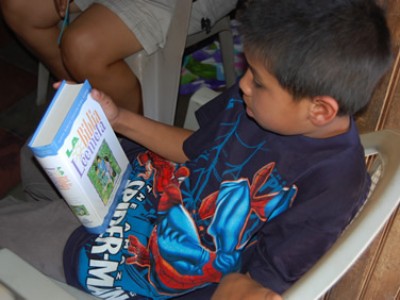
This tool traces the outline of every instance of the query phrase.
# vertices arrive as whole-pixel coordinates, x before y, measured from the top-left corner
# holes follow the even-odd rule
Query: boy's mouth
[[[246,111],[247,113],[251,112],[251,109],[249,105],[249,101],[245,98],[248,98],[244,96],[242,97],[244,102],[244,103],[246,107]]]
[[[250,107],[246,104],[246,112],[248,116],[253,117],[254,116],[253,112]]]

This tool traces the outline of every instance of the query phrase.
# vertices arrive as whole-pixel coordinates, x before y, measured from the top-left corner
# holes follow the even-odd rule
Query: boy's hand
[[[70,0],[54,0],[55,6],[57,11],[61,18],[64,18],[65,16],[66,9],[67,5]]]
[[[110,97],[103,92],[100,91],[96,89],[92,89],[91,95],[101,106],[107,118],[112,126],[114,125],[118,118],[120,113],[120,109],[113,101]]]
[[[273,291],[262,286],[247,275],[236,273],[232,273],[224,277],[219,284],[217,289],[213,295],[211,300],[225,299],[236,300],[282,300],[281,296]]]
[[[119,116],[120,112],[121,109],[116,105],[110,97],[103,92],[100,91],[94,88],[93,88],[91,92],[91,96],[100,104],[107,118],[112,126],[117,120]],[[62,81],[58,81],[53,84],[53,88],[57,90],[61,85]],[[76,83],[74,82],[68,81],[68,83]]]

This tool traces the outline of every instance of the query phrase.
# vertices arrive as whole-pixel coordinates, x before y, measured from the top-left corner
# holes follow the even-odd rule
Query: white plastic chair
[[[143,111],[145,116],[168,124],[173,124],[174,120],[177,101],[180,77],[182,60],[190,17],[192,2],[185,0],[179,0],[176,5],[167,36],[165,46],[151,55],[147,55],[144,51],[138,53],[127,58],[126,61],[140,81],[142,90]]]
[[[362,142],[365,149],[366,156],[377,156],[373,164],[372,163],[371,175],[373,182],[369,198],[364,206],[352,222],[327,253],[303,276],[289,289],[282,295],[285,300],[292,300],[304,299],[311,300],[320,298],[341,278],[363,253],[381,230],[400,202],[400,157],[399,153],[400,145],[400,131],[390,130],[384,130],[361,135]]]
[[[93,300],[100,299],[66,284],[55,280],[48,277],[8,249],[0,249],[0,300],[16,300],[20,299],[35,300],[57,299],[58,300]]]
[[[125,60],[138,78],[141,84],[144,115],[150,118],[169,124],[173,124],[175,116],[183,55],[185,48],[216,34],[217,34],[220,42],[223,59],[224,71],[227,83],[227,86],[231,86],[235,81],[233,40],[230,28],[230,20],[229,16],[224,17],[211,27],[210,33],[202,32],[187,36],[188,27],[190,19],[192,1],[183,0],[179,0],[176,6],[171,22],[164,48],[160,49],[152,55],[148,55],[143,51],[129,57]],[[46,98],[48,85],[49,73],[43,65],[39,63],[37,95],[36,103],[39,105],[43,103]]]
[[[212,36],[217,35],[220,43],[225,78],[227,87],[231,86],[235,83],[236,77],[234,67],[234,47],[229,16],[225,16],[214,24],[209,32],[202,31],[191,35],[187,35],[188,26],[190,21],[191,1],[181,0],[181,3],[176,6],[173,18],[170,25],[165,47],[161,49],[149,56],[143,51],[137,54],[127,58],[127,62],[141,83],[144,115],[152,119],[160,121],[167,124],[174,124],[178,95],[183,55],[185,48],[191,46]]]

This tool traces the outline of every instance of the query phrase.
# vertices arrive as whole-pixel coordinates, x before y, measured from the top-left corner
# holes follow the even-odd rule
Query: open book
[[[130,164],[118,140],[101,107],[90,95],[91,87],[87,80],[82,84],[70,84],[63,82],[53,99],[28,145],[39,162],[81,223],[91,232],[100,233],[105,230],[112,215],[116,204],[116,199],[123,189],[129,173]]]

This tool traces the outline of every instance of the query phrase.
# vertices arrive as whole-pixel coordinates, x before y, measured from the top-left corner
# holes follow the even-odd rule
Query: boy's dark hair
[[[392,58],[390,36],[383,10],[372,0],[250,0],[239,16],[244,44],[246,52],[265,62],[266,69],[276,77],[281,86],[291,93],[295,99],[317,96],[327,95],[336,99],[339,104],[339,115],[354,114],[368,103],[372,95],[373,90],[390,65]]]

